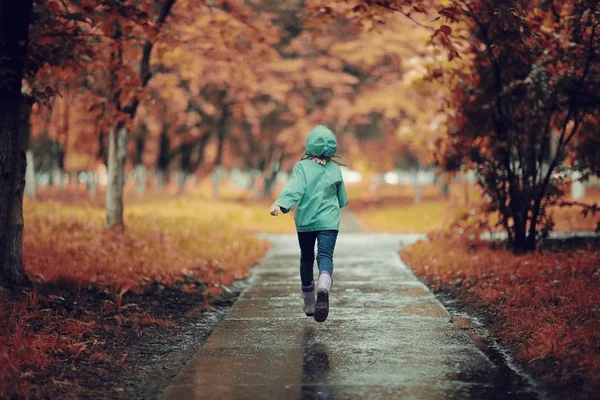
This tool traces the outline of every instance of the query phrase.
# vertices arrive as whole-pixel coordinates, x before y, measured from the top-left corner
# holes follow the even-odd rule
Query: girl
[[[340,168],[341,163],[332,160],[337,150],[337,142],[334,133],[323,125],[318,125],[310,133],[307,140],[305,155],[293,168],[293,175],[278,198],[270,208],[271,215],[276,216],[281,212],[288,213],[294,205],[297,205],[294,217],[301,251],[300,272],[304,302],[304,310],[307,316],[313,316],[317,322],[325,322],[329,311],[329,294],[332,282],[333,266],[333,254],[339,229],[340,209],[348,204],[347,196]],[[317,261],[319,272],[316,297],[313,276],[313,271],[315,242],[318,243]]]

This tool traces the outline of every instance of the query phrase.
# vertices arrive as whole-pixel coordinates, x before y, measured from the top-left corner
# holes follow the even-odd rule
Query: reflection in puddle
[[[333,399],[333,389],[329,382],[330,365],[326,345],[322,343],[318,343],[314,329],[311,327],[305,329],[303,337],[302,378],[302,400],[323,399]]]

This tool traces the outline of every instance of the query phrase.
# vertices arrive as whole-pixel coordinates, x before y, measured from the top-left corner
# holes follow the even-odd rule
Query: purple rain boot
[[[317,293],[315,309],[314,314],[315,321],[319,322],[323,322],[327,319],[329,310],[329,295],[332,283],[332,278],[327,272],[322,272],[319,276],[317,288]]]
[[[306,316],[310,317],[314,316],[315,308],[315,292],[314,283],[306,287],[301,286],[304,300],[304,311]]]

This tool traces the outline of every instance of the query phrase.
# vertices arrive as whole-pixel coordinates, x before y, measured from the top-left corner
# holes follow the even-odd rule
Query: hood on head
[[[317,125],[310,133],[307,139],[306,148],[306,154],[317,156],[331,157],[335,155],[337,150],[337,141],[335,135],[330,129],[323,125]]]

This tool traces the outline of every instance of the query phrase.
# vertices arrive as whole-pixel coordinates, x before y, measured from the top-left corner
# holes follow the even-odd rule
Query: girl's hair
[[[346,162],[345,162],[344,158],[338,155],[334,155],[333,157],[321,156],[315,156],[310,154],[306,154],[300,159],[303,160],[317,158],[327,162],[331,161],[339,166],[347,166]]]

